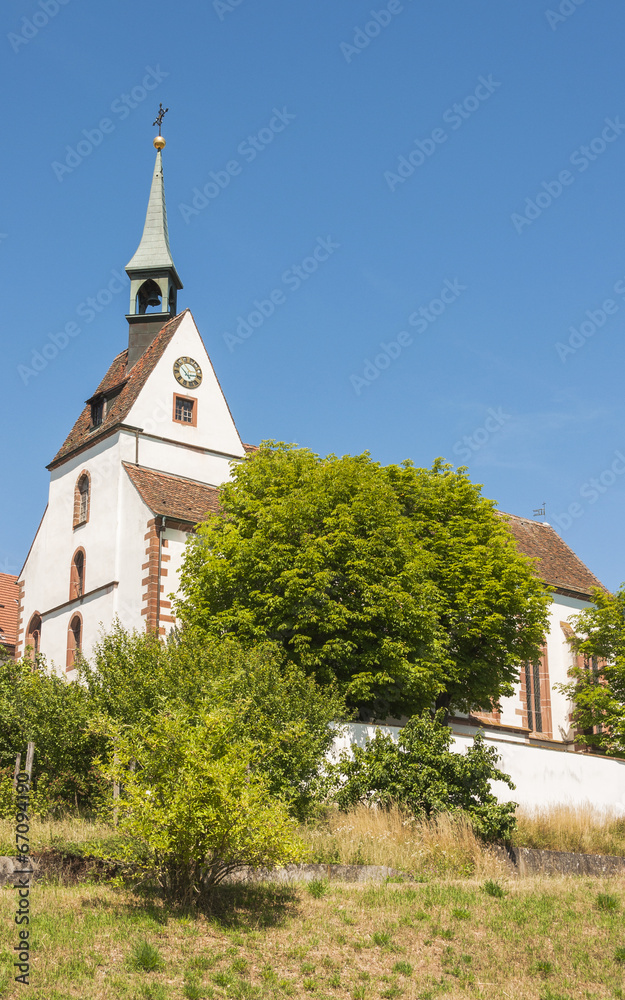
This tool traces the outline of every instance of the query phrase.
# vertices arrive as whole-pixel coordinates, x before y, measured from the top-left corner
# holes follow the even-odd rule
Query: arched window
[[[76,483],[74,495],[74,509],[73,528],[86,523],[89,519],[90,501],[90,477],[88,472],[84,471],[81,474]]]
[[[68,671],[74,668],[76,660],[80,653],[82,646],[82,620],[80,615],[76,613],[71,620],[68,630],[66,670]]]
[[[85,592],[85,554],[84,549],[79,548],[75,553],[72,559],[70,578],[70,592],[69,599],[72,600],[83,596]]]
[[[34,613],[31,618],[28,626],[25,646],[30,648],[31,652],[26,654],[33,658],[40,652],[41,629],[42,623],[40,613]]]

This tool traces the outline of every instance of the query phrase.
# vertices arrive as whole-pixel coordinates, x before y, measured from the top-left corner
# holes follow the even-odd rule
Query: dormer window
[[[105,397],[101,397],[91,402],[91,423],[92,427],[100,426],[104,418],[105,406]]]

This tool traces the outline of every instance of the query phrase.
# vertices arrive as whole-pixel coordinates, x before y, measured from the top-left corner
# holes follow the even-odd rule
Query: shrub
[[[499,803],[489,788],[492,780],[505,781],[511,789],[515,787],[509,777],[495,767],[498,755],[495,749],[485,746],[483,734],[479,732],[465,754],[450,751],[452,733],[442,721],[443,713],[441,709],[432,720],[428,712],[412,718],[400,732],[397,742],[379,731],[364,749],[354,745],[350,754],[343,754],[339,763],[330,767],[330,780],[335,782],[335,799],[343,811],[359,802],[373,803],[386,808],[395,804],[411,811],[414,816],[433,816],[440,813],[464,811],[469,815],[475,830],[485,840],[510,839],[515,826],[515,802]]]
[[[155,878],[168,899],[191,904],[239,867],[268,867],[302,859],[305,849],[295,836],[293,824],[283,803],[271,795],[262,772],[262,748],[248,742],[233,740],[233,719],[224,713],[194,717],[182,711],[170,711],[135,729],[119,729],[111,734],[111,755],[101,768],[105,779],[121,783],[120,797],[116,802],[120,840],[115,847],[94,847],[95,854]]]

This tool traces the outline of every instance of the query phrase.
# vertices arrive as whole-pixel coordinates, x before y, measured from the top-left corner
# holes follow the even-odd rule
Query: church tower
[[[128,368],[132,367],[145,351],[162,327],[177,314],[177,293],[183,286],[175,267],[170,249],[163,175],[162,151],[167,143],[161,134],[162,119],[166,112],[161,105],[155,124],[159,124],[159,135],[153,140],[157,153],[143,234],[137,250],[125,269],[130,279],[129,334]]]
[[[19,578],[19,615],[16,656],[41,651],[50,665],[73,676],[78,655],[89,657],[102,629],[109,630],[117,620],[128,630],[153,630],[163,635],[176,624],[171,597],[177,591],[186,538],[198,522],[218,512],[218,487],[231,476],[231,463],[244,460],[248,446],[243,446],[205,347],[190,311],[177,312],[177,294],[182,287],[170,249],[164,188],[161,126],[164,113],[162,106],[158,116],[159,135],[155,138],[156,156],[143,235],[126,269],[131,282],[129,314],[111,326],[110,339],[124,344],[95,390],[85,385],[86,403],[68,436],[48,466],[50,481],[48,504]]]

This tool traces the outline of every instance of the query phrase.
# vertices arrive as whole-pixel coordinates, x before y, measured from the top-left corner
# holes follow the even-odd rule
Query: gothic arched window
[[[75,614],[72,618],[68,629],[66,671],[68,671],[74,668],[76,659],[80,653],[82,646],[82,619],[80,614]]]
[[[39,653],[40,649],[41,631],[42,621],[39,613],[34,613],[31,618],[28,626],[25,645],[31,649],[30,655],[32,659]]]
[[[69,599],[72,600],[83,596],[85,592],[85,554],[84,549],[79,548],[75,553],[72,559],[70,578],[70,594]]]
[[[73,527],[75,528],[89,520],[90,498],[90,477],[88,472],[83,471],[77,481],[74,493],[74,508]]]

